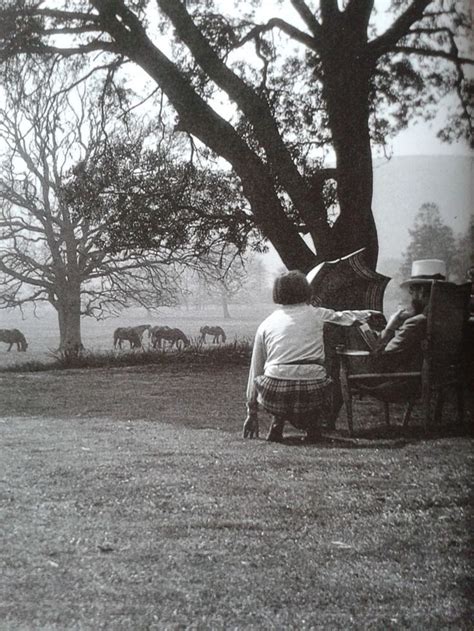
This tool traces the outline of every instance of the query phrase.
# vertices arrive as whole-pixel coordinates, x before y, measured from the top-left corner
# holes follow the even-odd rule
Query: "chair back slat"
[[[460,362],[464,351],[463,345],[465,329],[469,314],[470,284],[456,285],[452,283],[435,281],[432,288],[428,310],[427,338],[428,344],[427,352],[428,358],[438,365],[447,365]]]

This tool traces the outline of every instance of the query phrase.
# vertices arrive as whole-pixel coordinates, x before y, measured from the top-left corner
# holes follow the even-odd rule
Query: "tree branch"
[[[264,24],[255,26],[233,47],[236,48],[240,47],[248,42],[255,39],[260,35],[273,29],[278,28],[288,35],[289,37],[313,50],[318,51],[317,43],[314,38],[280,18],[273,18]]]
[[[474,65],[474,59],[470,59],[462,57],[459,57],[447,51],[419,48],[412,46],[395,46],[388,52],[391,54],[401,53],[410,54],[414,54],[422,56],[445,59],[456,64],[470,65]]]
[[[44,278],[36,279],[18,271],[16,267],[11,267],[5,263],[2,256],[0,259],[0,271],[20,282],[39,287],[44,287],[48,289],[53,289],[53,285],[47,282]]]
[[[315,38],[319,38],[321,35],[321,26],[317,19],[307,5],[303,0],[291,0],[291,3],[300,16]]]
[[[320,0],[321,14],[323,23],[329,22],[334,19],[339,17],[341,13],[339,9],[337,0]]]
[[[179,0],[157,0],[159,6],[170,19],[181,39],[191,51],[195,59],[212,80],[227,93],[230,98],[236,103],[251,123],[255,133],[281,183],[285,188],[290,198],[301,214],[303,220],[309,221],[312,215],[312,205],[308,196],[307,186],[282,139],[273,116],[267,104],[262,97],[258,96],[253,89],[241,79],[224,64],[191,19],[184,6]]]
[[[356,28],[359,29],[363,28],[366,33],[374,5],[374,0],[350,0],[344,12],[345,19]]]
[[[424,11],[433,0],[413,0],[408,7],[383,34],[378,37],[368,44],[368,50],[373,59],[375,59],[387,53],[392,47],[396,45],[398,41],[409,33],[411,26],[424,17]]]

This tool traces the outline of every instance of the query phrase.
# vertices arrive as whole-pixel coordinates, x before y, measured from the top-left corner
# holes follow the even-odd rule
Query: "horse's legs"
[[[8,349],[7,348],[7,352],[10,352],[13,345],[13,342],[11,342]]]

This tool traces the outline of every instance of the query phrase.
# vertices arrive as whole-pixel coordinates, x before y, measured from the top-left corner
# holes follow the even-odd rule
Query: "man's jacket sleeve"
[[[422,341],[426,336],[427,319],[425,315],[421,314],[407,319],[397,331],[384,348],[385,353],[412,351],[415,349],[419,349]]]

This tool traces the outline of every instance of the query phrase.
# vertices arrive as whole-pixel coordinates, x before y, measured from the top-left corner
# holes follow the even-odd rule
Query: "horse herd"
[[[167,342],[169,348],[185,348],[190,345],[190,341],[183,331],[178,328],[172,328],[168,326],[152,326],[148,324],[132,327],[120,327],[115,330],[113,336],[113,347],[122,349],[122,341],[128,341],[131,349],[144,348],[143,339],[145,331],[148,331],[149,346],[154,349],[164,350]],[[219,326],[206,326],[200,328],[199,342],[206,343],[206,337],[211,336],[213,343],[226,342],[226,335],[223,329]]]
[[[144,348],[143,339],[145,331],[148,331],[149,346],[155,349],[165,349],[166,342],[170,348],[184,348],[190,345],[190,339],[179,329],[166,326],[152,326],[148,324],[132,327],[120,327],[115,330],[113,336],[113,347],[122,349],[122,341],[128,341],[131,349],[140,349]],[[25,336],[17,329],[0,329],[0,341],[9,345],[7,352],[16,344],[18,351],[26,351],[28,346]],[[200,328],[199,342],[205,343],[208,336],[212,338],[213,343],[226,342],[226,335],[223,329],[219,326],[204,326]]]

